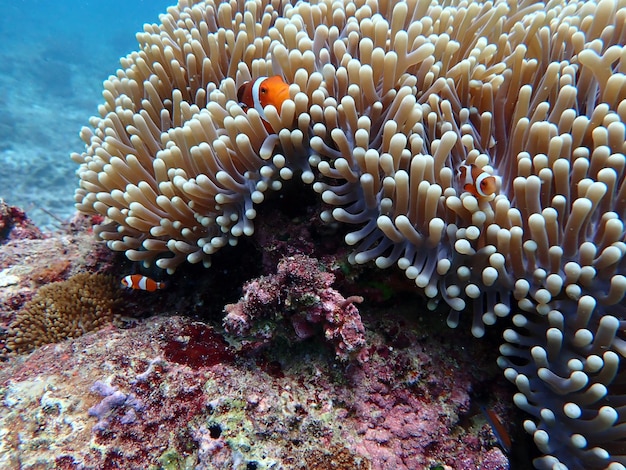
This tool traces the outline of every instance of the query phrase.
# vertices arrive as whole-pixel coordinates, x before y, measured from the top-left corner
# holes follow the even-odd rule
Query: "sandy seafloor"
[[[74,191],[77,185],[76,164],[69,158],[70,152],[81,152],[84,146],[78,135],[80,130],[97,111],[97,107],[102,101],[102,82],[119,67],[119,58],[138,48],[135,36],[145,23],[154,23],[174,0],[111,0],[101,1],[67,0],[56,1],[44,0],[3,0],[0,21],[0,197],[10,204],[22,207],[39,227],[51,231],[74,214]]]

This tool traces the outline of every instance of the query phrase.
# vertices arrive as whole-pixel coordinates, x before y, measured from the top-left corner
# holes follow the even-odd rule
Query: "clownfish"
[[[150,292],[165,288],[165,283],[156,281],[146,276],[138,274],[132,274],[124,277],[121,281],[122,286],[132,289],[144,290]]]
[[[469,165],[461,165],[460,170],[460,179],[464,190],[470,193],[478,199],[491,199],[491,196],[497,191],[497,185],[496,178],[492,175],[473,164]]]
[[[269,133],[275,133],[271,126],[267,121],[264,111],[265,106],[272,105],[280,112],[284,101],[289,99],[289,86],[279,75],[268,77],[260,77],[253,81],[248,81],[239,87],[237,94],[237,98],[241,107],[247,112],[249,108],[254,108],[259,114],[263,120],[264,126]]]

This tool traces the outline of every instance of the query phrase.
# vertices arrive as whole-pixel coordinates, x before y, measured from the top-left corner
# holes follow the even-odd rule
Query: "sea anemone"
[[[626,0],[556,2],[431,2],[343,1],[295,2],[279,1],[207,2],[182,1],[138,35],[141,50],[122,59],[122,68],[105,82],[105,103],[81,135],[88,148],[72,158],[80,164],[77,206],[82,212],[107,216],[96,232],[113,250],[124,251],[130,260],[152,262],[172,272],[182,261],[210,263],[210,256],[220,248],[254,232],[255,207],[295,175],[315,189],[328,207],[321,218],[354,226],[345,241],[355,249],[349,260],[356,263],[375,262],[380,269],[398,265],[433,305],[444,302],[450,307],[449,326],[457,326],[460,312],[473,312],[472,332],[477,337],[500,317],[513,317],[498,362],[520,390],[515,402],[537,419],[524,424],[545,456],[534,463],[539,468],[599,468],[626,463],[622,442],[626,420],[618,365],[626,353],[624,330],[626,185],[624,181],[626,138]],[[275,74],[290,84],[290,97],[279,110],[266,107],[267,127],[256,109],[242,110],[236,92],[245,81]],[[472,165],[496,181],[495,195],[477,196],[459,179],[459,169]]]
[[[111,323],[120,322],[115,308],[119,297],[119,289],[114,278],[107,275],[87,273],[79,273],[64,281],[50,283],[38,289],[34,297],[24,305],[8,328],[5,353],[18,354],[29,352],[42,345],[59,342],[71,338],[75,338]]]

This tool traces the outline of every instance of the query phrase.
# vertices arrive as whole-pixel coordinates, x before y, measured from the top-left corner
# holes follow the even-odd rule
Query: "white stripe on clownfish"
[[[264,106],[261,104],[260,97],[260,90],[261,84],[267,80],[267,77],[259,77],[254,82],[252,86],[252,93],[253,103],[254,107],[262,118],[264,119],[266,118],[264,110]]]

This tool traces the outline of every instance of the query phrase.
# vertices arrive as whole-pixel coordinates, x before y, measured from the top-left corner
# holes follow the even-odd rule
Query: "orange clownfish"
[[[132,289],[144,290],[150,292],[165,288],[165,283],[156,281],[146,276],[138,274],[132,274],[124,277],[121,281],[122,286]]]
[[[271,126],[267,121],[264,111],[265,106],[272,105],[280,112],[284,101],[289,99],[289,86],[279,75],[268,77],[260,77],[253,81],[248,81],[239,87],[237,94],[237,98],[239,103],[246,112],[250,108],[254,108],[259,114],[263,120],[264,126],[269,133],[275,133]]]
[[[496,178],[492,175],[473,164],[468,165],[461,165],[460,170],[460,179],[464,190],[470,193],[478,199],[490,199],[497,189],[497,185]]]

